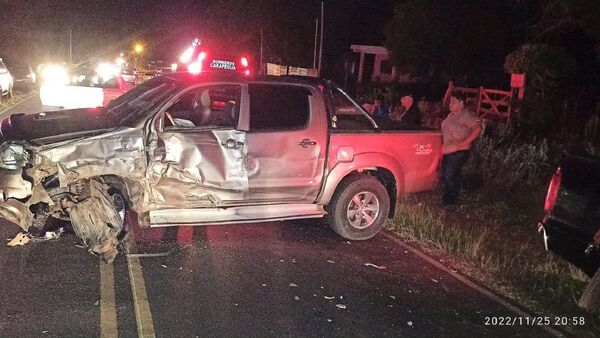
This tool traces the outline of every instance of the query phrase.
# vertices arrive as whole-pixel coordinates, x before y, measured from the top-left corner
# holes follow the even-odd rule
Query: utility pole
[[[69,64],[72,65],[72,30],[73,29],[69,28]]]
[[[314,41],[314,45],[313,64],[313,69],[316,69],[317,67],[317,52],[318,34],[318,30],[319,20],[317,17],[315,20],[315,26]]]
[[[263,72],[263,28],[261,25],[260,36],[260,52],[259,69],[259,73],[262,74]]]
[[[321,1],[321,8],[320,37],[319,59],[318,70],[318,75],[320,78],[321,74],[322,61],[323,47],[323,43],[324,37],[323,33],[324,25],[324,1]]]

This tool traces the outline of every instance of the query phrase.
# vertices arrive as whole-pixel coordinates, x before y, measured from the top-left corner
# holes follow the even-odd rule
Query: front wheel
[[[390,198],[385,188],[378,180],[371,176],[361,175],[357,175],[346,178],[341,182],[333,196],[331,201],[327,208],[328,214],[328,223],[336,233],[345,238],[351,240],[366,240],[376,235],[384,226],[387,220],[390,208]]]

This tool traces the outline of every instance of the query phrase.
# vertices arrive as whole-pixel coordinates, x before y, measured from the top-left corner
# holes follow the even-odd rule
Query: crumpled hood
[[[118,127],[118,121],[116,118],[106,115],[105,110],[101,108],[90,108],[88,109],[77,109],[46,112],[31,114],[14,114],[4,119],[0,124],[0,143],[10,140],[15,141],[24,141],[36,144],[45,144],[84,136],[87,134],[96,134],[104,130]]]

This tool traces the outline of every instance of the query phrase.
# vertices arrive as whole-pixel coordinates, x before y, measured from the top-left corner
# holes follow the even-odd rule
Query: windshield
[[[120,120],[120,123],[126,125],[132,121],[136,121],[138,117],[156,109],[162,103],[174,94],[179,88],[176,82],[170,79],[158,77],[145,82],[119,97],[113,101],[106,107],[108,115],[112,116]]]

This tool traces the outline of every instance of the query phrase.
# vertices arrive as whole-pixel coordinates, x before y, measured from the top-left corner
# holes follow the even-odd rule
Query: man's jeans
[[[444,187],[442,203],[445,205],[457,203],[461,182],[460,175],[463,167],[467,162],[470,155],[470,150],[463,150],[443,155],[442,164],[442,170],[444,182]]]

